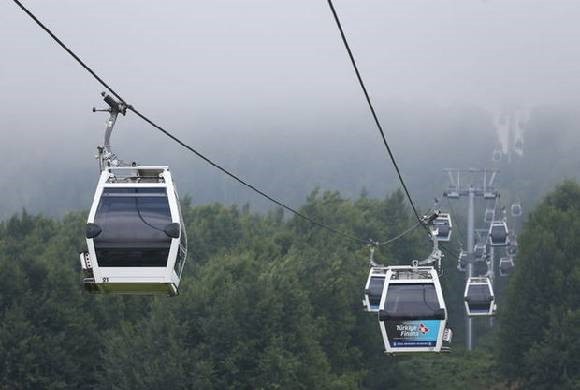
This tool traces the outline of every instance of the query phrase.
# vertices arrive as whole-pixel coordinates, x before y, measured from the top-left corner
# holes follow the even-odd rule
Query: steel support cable
[[[369,241],[341,231],[325,224],[317,221],[293,208],[272,197],[239,177],[213,161],[192,147],[186,144],[163,128],[155,123],[132,106],[129,106],[128,109],[134,112],[139,117],[146,122],[163,133],[168,137],[200,158],[213,167],[219,170],[236,181],[240,184],[252,190],[273,203],[312,224],[320,227],[351,240],[367,244],[369,243]]]
[[[337,13],[331,0],[326,0],[334,17],[334,19],[339,30],[345,48],[348,54],[357,78],[359,84],[363,92],[369,107],[372,116],[382,138],[385,148],[397,174],[400,183],[412,208],[414,214],[419,223],[425,226],[417,210],[406,184],[403,179],[400,170],[393,153],[386,139],[385,133],[376,113],[371,99],[358,68],[353,53],[347,40]]]
[[[390,244],[400,239],[411,232],[415,230],[422,222],[417,222],[396,236],[386,241],[376,243],[376,246],[385,246]]]
[[[11,0],[24,12],[62,48],[70,55],[107,90],[139,117],[146,122],[186,149],[190,151],[213,167],[219,170],[242,185],[252,190],[273,203],[312,224],[325,229],[333,233],[357,242],[374,245],[375,243],[371,240],[366,240],[336,229],[323,223],[317,221],[289,206],[277,200],[239,177],[213,161],[192,147],[186,144],[161,126],[157,124],[140,112],[134,107],[130,105],[91,68],[77,55],[70,49],[44,24],[29,10],[18,0]],[[393,242],[405,234],[402,234],[381,244],[379,245],[386,245]],[[418,217],[417,211],[413,207],[415,213]],[[407,231],[402,233],[408,233]]]
[[[442,246],[438,247],[448,256],[450,255],[455,258],[459,256],[454,252],[448,248]],[[443,278],[450,275],[448,273],[444,272],[445,268],[443,267],[442,266],[441,278]]]
[[[455,251],[454,250],[449,248],[442,245],[439,246],[439,247],[441,250],[449,255],[450,255],[454,258],[459,258],[459,254]]]
[[[457,227],[457,231],[460,239],[459,243],[463,246],[463,243],[466,242],[465,237],[461,228],[459,226],[461,225],[455,224]],[[459,214],[455,213],[454,209],[450,200],[448,197],[446,197],[448,205],[450,210],[453,215],[457,215]]]

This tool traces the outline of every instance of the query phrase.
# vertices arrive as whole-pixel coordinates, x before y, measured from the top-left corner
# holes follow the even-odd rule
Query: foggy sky
[[[26,0],[26,4],[77,52],[125,96],[130,102],[175,128],[199,124],[201,132],[210,126],[267,121],[271,123],[297,115],[317,113],[340,115],[346,107],[355,113],[366,109],[326,3],[322,0],[268,1],[96,1],[54,1]],[[573,1],[492,0],[358,1],[337,0],[336,5],[365,79],[379,107],[392,100],[497,105],[510,100],[524,105],[576,101],[580,96],[580,3]],[[99,102],[97,92],[102,88],[11,2],[0,3],[1,95],[2,116],[16,121],[23,113],[36,119],[26,124],[44,123],[38,119],[67,118],[66,131],[94,122],[86,110]]]
[[[202,1],[22,0],[30,9],[133,105],[203,151],[208,149],[219,156],[216,140],[251,136],[271,139],[299,137],[319,130],[328,132],[339,123],[356,123],[361,136],[377,137],[326,1],[222,0]],[[580,3],[575,1],[489,0],[360,1],[334,0],[363,76],[380,114],[398,104],[477,105],[492,109],[505,104],[576,104],[580,98]],[[2,117],[0,153],[9,157],[4,166],[26,169],[35,159],[63,174],[79,167],[92,167],[95,146],[101,143],[105,115],[90,113],[91,106],[102,106],[98,93],[103,89],[9,0],[0,2],[0,113]],[[182,152],[131,114],[120,120],[112,144],[126,156],[137,144],[163,162]],[[13,172],[0,172],[0,183],[6,183]],[[398,132],[396,128],[387,129],[387,135]],[[379,145],[370,153],[383,153]],[[35,167],[35,175],[46,174]]]

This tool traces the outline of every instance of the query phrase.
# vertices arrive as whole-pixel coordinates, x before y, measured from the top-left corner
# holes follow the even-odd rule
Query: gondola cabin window
[[[387,292],[385,306],[385,311],[399,318],[431,318],[437,316],[440,307],[434,285],[432,283],[428,284],[390,284]]]
[[[95,224],[101,228],[102,232],[94,238],[96,256],[100,267],[166,267],[171,241],[164,230],[167,225],[171,224],[171,214],[165,188],[104,188],[95,216]]]

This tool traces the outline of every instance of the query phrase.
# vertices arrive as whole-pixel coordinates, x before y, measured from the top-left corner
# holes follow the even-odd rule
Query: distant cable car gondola
[[[492,161],[495,162],[500,162],[502,159],[503,154],[502,150],[498,147],[499,148],[494,149],[492,156]]]
[[[495,214],[495,213],[494,209],[488,208],[485,209],[484,218],[484,222],[486,223],[490,223],[493,221]]]
[[[509,245],[509,231],[507,225],[505,221],[495,221],[490,225],[489,232],[490,244],[493,246],[505,246]]]
[[[519,137],[517,137],[514,143],[513,148],[514,153],[520,156],[520,157],[523,156],[524,152],[524,144],[523,139],[520,135]]]
[[[499,195],[498,194],[496,191],[488,190],[483,193],[483,196],[485,200],[492,200],[497,199]]]
[[[368,278],[365,286],[364,295],[363,305],[366,311],[373,312],[378,312],[384,286],[387,267],[381,266],[375,266],[370,269]]]
[[[482,262],[486,260],[487,252],[486,244],[476,244],[475,243],[473,252],[474,260],[474,261],[478,262]]]
[[[507,253],[512,256],[514,256],[517,254],[518,250],[518,246],[517,241],[513,240],[510,240],[510,243],[508,247],[507,248]]]
[[[522,208],[520,202],[517,202],[511,205],[511,213],[512,217],[520,217],[522,214]]]
[[[440,213],[433,222],[433,224],[437,229],[437,240],[439,241],[446,242],[450,241],[451,237],[452,229],[452,223],[450,214],[446,213]]]
[[[187,243],[183,220],[181,215],[178,196],[170,173],[167,167],[159,166],[143,166],[123,165],[110,150],[109,137],[115,122],[117,114],[122,111],[123,106],[106,95],[105,100],[110,106],[111,117],[107,125],[105,147],[99,148],[101,173],[86,226],[86,238],[87,248],[81,252],[80,259],[84,286],[88,291],[97,293],[154,294],[177,295],[183,267],[186,259]]]
[[[468,316],[490,316],[495,315],[496,309],[495,298],[492,286],[489,278],[485,277],[472,277],[467,280],[464,295],[464,297],[466,312]]]
[[[385,283],[379,309],[379,322],[384,343],[385,353],[422,352],[444,352],[447,348],[443,347],[443,342],[450,342],[452,334],[451,330],[446,328],[448,316],[438,276],[434,267],[428,266],[392,266],[387,268],[385,276]]]
[[[458,271],[463,272],[465,272],[467,269],[469,254],[461,250],[458,257],[457,267]]]
[[[460,195],[455,188],[450,188],[449,190],[443,193],[444,196],[450,199],[459,199]]]
[[[510,275],[513,271],[515,267],[513,257],[509,256],[510,257],[504,257],[500,258],[499,267],[499,272],[500,276],[506,276]]]

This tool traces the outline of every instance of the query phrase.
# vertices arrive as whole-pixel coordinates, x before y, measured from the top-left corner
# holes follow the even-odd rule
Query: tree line
[[[189,243],[189,254],[178,298],[135,296],[99,296],[86,294],[79,286],[78,250],[82,243],[86,212],[71,213],[59,220],[23,212],[0,224],[0,389],[48,388],[129,389],[183,388],[210,389],[392,389],[425,386],[432,388],[573,388],[580,385],[580,313],[578,306],[580,299],[580,220],[580,187],[568,181],[549,194],[532,214],[520,238],[520,255],[500,308],[497,331],[488,332],[474,352],[466,353],[461,346],[463,275],[455,271],[456,258],[445,258],[444,289],[456,334],[454,353],[441,355],[385,357],[376,316],[362,311],[361,297],[368,272],[368,248],[275,210],[262,214],[253,213],[249,208],[216,204],[193,207],[186,198],[183,208]],[[380,200],[361,196],[355,200],[344,199],[339,193],[313,191],[300,211],[355,236],[384,240],[409,227],[414,221],[399,190]],[[430,244],[421,228],[377,252],[375,260],[388,264],[406,264],[429,254]]]

